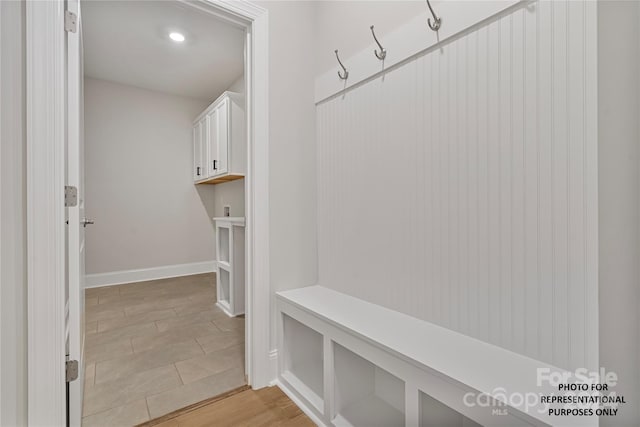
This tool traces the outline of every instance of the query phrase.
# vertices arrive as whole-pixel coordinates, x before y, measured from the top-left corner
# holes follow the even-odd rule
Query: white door
[[[67,30],[67,123],[66,170],[67,188],[75,188],[77,193],[75,206],[67,206],[67,288],[65,293],[66,299],[66,339],[67,361],[78,361],[78,378],[68,383],[67,405],[68,411],[67,417],[69,426],[81,426],[83,385],[84,303],[84,283],[85,271],[84,258],[86,220],[84,216],[84,171],[83,126],[83,68],[79,0],[67,0],[67,9],[75,14],[75,32]]]

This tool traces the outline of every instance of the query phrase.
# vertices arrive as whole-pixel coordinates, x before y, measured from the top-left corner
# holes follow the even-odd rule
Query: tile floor
[[[245,384],[244,375],[244,318],[229,318],[215,306],[215,274],[204,274],[91,289],[86,289],[85,328],[85,383],[83,426],[132,426],[217,395]]]

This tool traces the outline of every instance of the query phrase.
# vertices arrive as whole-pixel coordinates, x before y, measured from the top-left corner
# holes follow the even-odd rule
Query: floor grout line
[[[180,380],[182,385],[185,385],[184,379],[182,377],[176,363],[178,362],[174,362],[173,364],[176,371]],[[187,360],[189,360],[188,358]]]
[[[202,345],[198,340],[197,337],[195,338],[194,339],[200,348],[204,356],[205,355],[207,354]]]

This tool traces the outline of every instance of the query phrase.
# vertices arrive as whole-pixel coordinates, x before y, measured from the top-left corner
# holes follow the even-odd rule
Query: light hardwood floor
[[[277,386],[258,390],[245,390],[226,398],[212,402],[164,420],[151,421],[139,427],[206,427],[210,426],[223,427],[254,427],[269,426],[292,427],[310,427],[315,425]]]
[[[155,418],[244,385],[244,318],[229,318],[215,306],[215,274],[198,275],[90,289],[86,289],[85,326],[85,385],[83,419],[83,426],[131,426]]]

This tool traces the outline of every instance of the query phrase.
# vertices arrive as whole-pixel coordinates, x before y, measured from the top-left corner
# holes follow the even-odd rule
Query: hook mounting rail
[[[370,28],[372,35],[380,50],[380,52],[379,53],[377,49],[374,49],[374,53],[376,57],[380,60],[384,60],[386,57],[386,50],[381,44],[376,36],[374,29],[374,25],[371,25]]]

